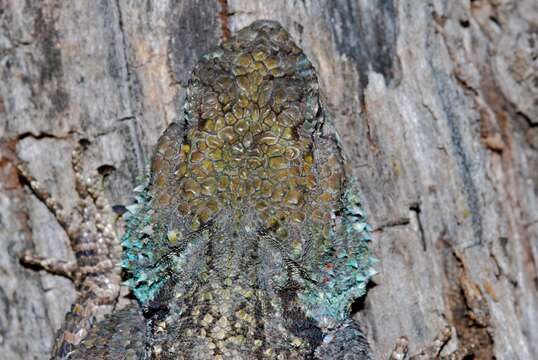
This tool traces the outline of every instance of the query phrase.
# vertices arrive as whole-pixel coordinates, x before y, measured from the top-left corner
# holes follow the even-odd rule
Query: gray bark
[[[445,354],[462,347],[471,348],[479,359],[530,359],[538,357],[538,76],[538,3],[534,0],[461,0],[287,1],[210,0],[185,1],[39,1],[0,0],[0,352],[3,359],[45,359],[75,292],[69,280],[21,267],[16,256],[24,249],[33,249],[39,254],[72,259],[65,234],[48,211],[18,178],[13,165],[16,157],[25,161],[33,175],[69,210],[77,202],[69,154],[79,139],[89,142],[84,165],[103,172],[110,203],[129,205],[136,177],[143,173],[157,138],[168,124],[181,117],[186,85],[194,64],[207,50],[252,21],[263,18],[281,21],[314,63],[361,188],[365,207],[375,231],[372,249],[380,261],[374,283],[356,316],[367,334],[377,358],[386,359],[399,335],[408,336],[412,353],[431,342],[444,325],[451,325],[457,334],[444,348]]]

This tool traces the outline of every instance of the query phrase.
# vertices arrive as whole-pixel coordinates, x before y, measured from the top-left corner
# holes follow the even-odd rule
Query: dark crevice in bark
[[[75,132],[69,132],[68,135],[62,136],[57,135],[50,133],[44,132],[40,132],[36,134],[30,132],[26,132],[17,136],[17,142],[23,140],[27,138],[32,138],[36,140],[47,139],[65,140],[69,140],[74,133]]]
[[[413,212],[414,212],[416,217],[419,233],[423,251],[427,251],[427,243],[424,229],[421,217],[421,211],[420,204],[418,203],[414,203],[409,209]]]
[[[534,128],[538,127],[538,121],[532,122],[534,121],[530,118],[524,113],[520,111],[516,111],[516,115],[524,119],[527,124],[530,128]]]
[[[446,238],[446,231],[439,240],[442,250],[445,281],[445,288],[446,316],[450,324],[456,328],[458,339],[458,346],[457,353],[460,358],[467,359],[487,360],[495,359],[493,336],[490,332],[490,312],[488,303],[480,288],[467,273],[466,260],[451,244],[451,239]]]

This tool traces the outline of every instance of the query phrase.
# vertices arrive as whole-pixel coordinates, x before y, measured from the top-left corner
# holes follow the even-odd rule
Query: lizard
[[[319,88],[316,70],[308,58],[278,22],[259,19],[203,57],[194,69],[188,86],[183,119],[170,125],[158,141],[145,183],[137,189],[137,204],[129,207],[127,232],[122,241],[123,252],[121,265],[137,304],[115,312],[100,322],[86,320],[95,314],[78,315],[76,338],[63,335],[57,342],[52,358],[89,359],[368,359],[373,358],[364,334],[350,316],[351,302],[364,295],[376,261],[369,249],[371,230],[361,203],[358,187],[333,122],[333,117]],[[95,296],[78,298],[95,303]]]

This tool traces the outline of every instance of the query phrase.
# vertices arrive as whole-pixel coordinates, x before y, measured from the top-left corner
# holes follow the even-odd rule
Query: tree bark
[[[130,205],[137,176],[143,175],[155,142],[168,124],[181,118],[186,86],[194,63],[213,46],[258,18],[280,21],[313,62],[362,191],[374,233],[373,251],[380,260],[376,277],[366,298],[354,307],[377,358],[386,359],[399,335],[408,336],[412,353],[431,342],[444,325],[450,325],[456,334],[443,350],[444,354],[466,346],[480,359],[532,359],[538,356],[538,73],[538,3],[534,0],[457,0],[251,1],[247,0],[145,1],[120,0],[31,2],[0,0],[0,352],[3,359],[46,359],[54,337],[75,295],[73,285],[66,279],[20,266],[18,253],[31,248],[39,255],[72,258],[65,234],[48,211],[19,179],[13,165],[16,157],[27,163],[32,174],[69,210],[77,203],[70,153],[78,140],[88,144],[84,157],[86,168],[98,169],[104,176],[110,203]]]

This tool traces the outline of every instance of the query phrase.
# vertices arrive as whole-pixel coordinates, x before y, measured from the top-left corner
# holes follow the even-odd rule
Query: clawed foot
[[[77,260],[73,262],[57,259],[45,258],[34,254],[30,251],[24,252],[20,257],[21,263],[26,266],[69,278],[74,282],[76,286],[80,286],[85,276],[95,272],[95,257],[99,262],[99,270],[114,267],[121,251],[111,222],[112,213],[104,195],[100,176],[95,171],[85,178],[83,174],[82,163],[82,146],[78,145],[75,149],[72,156],[72,164],[75,175],[75,181],[76,189],[80,199],[75,209],[71,212],[65,211],[59,202],[51,196],[29,172],[22,163],[17,164],[18,171],[36,197],[46,206],[66,233]]]

